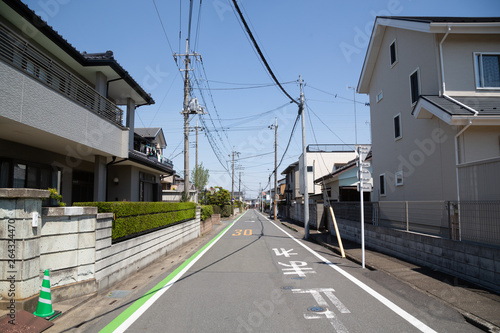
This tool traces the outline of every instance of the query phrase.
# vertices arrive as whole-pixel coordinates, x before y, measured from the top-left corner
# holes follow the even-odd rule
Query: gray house
[[[103,201],[107,200],[148,201],[161,200],[160,179],[162,175],[173,174],[172,163],[164,159],[152,159],[134,145],[134,121],[135,109],[140,106],[154,104],[153,98],[143,90],[124,68],[115,60],[111,51],[97,54],[81,53],[24,4],[17,0],[2,0],[0,7],[0,187],[45,189],[49,187],[56,188],[67,204],[77,201]]]
[[[374,201],[395,201],[446,200],[457,201],[500,200],[500,18],[408,17],[377,17],[373,30],[357,89],[358,93],[369,94],[372,132],[373,154]]]

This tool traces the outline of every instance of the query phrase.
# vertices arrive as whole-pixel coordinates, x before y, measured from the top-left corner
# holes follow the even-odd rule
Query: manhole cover
[[[325,309],[319,306],[312,306],[314,307],[310,307],[306,310],[313,312],[321,312],[325,311]]]
[[[114,298],[123,298],[127,296],[131,293],[131,291],[121,290],[115,290],[108,294],[107,297]]]

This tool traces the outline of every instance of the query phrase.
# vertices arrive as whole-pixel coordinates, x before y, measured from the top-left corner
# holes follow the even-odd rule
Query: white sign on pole
[[[359,155],[360,162],[363,162],[368,154],[371,148],[371,146],[367,145],[358,145],[360,146],[356,146],[358,155]]]

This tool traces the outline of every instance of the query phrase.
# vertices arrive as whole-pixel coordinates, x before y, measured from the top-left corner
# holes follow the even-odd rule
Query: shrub
[[[171,224],[195,218],[196,210],[196,203],[177,203],[155,202],[80,202],[73,205],[76,206],[88,206],[97,207],[99,213],[109,212],[114,214],[114,221],[112,231],[112,239],[115,240],[164,227]]]
[[[214,214],[213,209],[214,208],[210,205],[202,205],[201,208],[201,220],[203,221],[209,218]]]
[[[213,214],[221,214],[221,210],[220,206],[216,205],[212,205],[213,210]]]
[[[221,217],[230,217],[232,212],[231,205],[224,205],[221,210]]]

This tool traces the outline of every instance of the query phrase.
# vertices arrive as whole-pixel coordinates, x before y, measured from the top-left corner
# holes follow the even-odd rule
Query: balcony
[[[16,35],[2,25],[0,25],[0,60],[13,67],[21,71],[40,82],[51,89],[68,98],[81,106],[123,128],[123,111],[112,102],[100,94],[92,87],[50,58],[45,55],[32,45]]]

